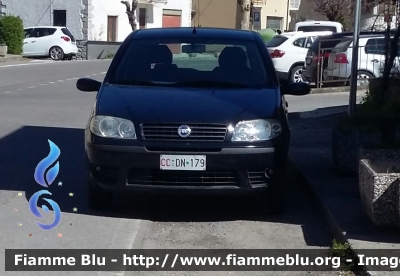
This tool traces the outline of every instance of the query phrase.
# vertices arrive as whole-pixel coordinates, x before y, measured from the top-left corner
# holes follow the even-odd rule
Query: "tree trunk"
[[[126,6],[126,13],[128,17],[129,23],[133,31],[137,30],[137,25],[136,21],[135,12],[138,6],[138,0],[132,0],[132,4],[128,1],[122,1],[120,2]]]
[[[251,4],[251,0],[242,0],[241,3],[241,29],[244,30],[250,30],[250,18]]]
[[[385,49],[385,60],[383,76],[382,81],[382,86],[383,84],[382,91],[380,98],[381,102],[383,102],[385,98],[390,85],[389,80],[389,76],[390,78],[392,68],[394,64],[394,61],[397,56],[398,48],[398,43],[400,36],[400,25],[397,29],[393,39],[390,39],[390,33],[387,34],[389,38],[389,44],[387,40],[386,43],[388,43],[388,49]]]

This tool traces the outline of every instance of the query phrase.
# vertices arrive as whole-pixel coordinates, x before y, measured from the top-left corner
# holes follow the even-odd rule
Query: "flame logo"
[[[52,200],[50,199],[44,198],[44,200],[48,202],[51,206],[54,211],[54,215],[55,215],[54,221],[50,224],[49,225],[40,223],[36,221],[37,225],[44,230],[50,230],[54,228],[60,223],[61,219],[61,211],[58,204]],[[37,202],[40,196],[44,194],[52,195],[49,191],[45,190],[42,190],[37,192],[30,198],[29,203],[29,207],[32,214],[39,218],[44,218],[42,214],[39,211],[37,207]],[[46,205],[42,205],[42,209],[46,212],[45,213],[49,214],[49,210],[47,206]]]
[[[34,177],[38,184],[44,187],[49,187],[57,177],[59,170],[59,163],[57,160],[61,152],[57,145],[50,140],[48,140],[50,147],[50,152],[48,156],[41,161],[40,161],[35,170]],[[60,223],[61,219],[61,211],[59,205],[51,199],[44,198],[44,200],[48,202],[52,208],[54,212],[54,221],[50,224],[43,224],[36,221],[37,225],[44,230],[50,230],[56,227]],[[32,214],[39,218],[44,218],[42,214],[39,212],[37,204],[40,196],[44,194],[52,195],[49,191],[45,190],[41,190],[32,195],[29,201],[29,207]],[[42,205],[42,209],[44,210],[46,214],[49,214],[49,210],[46,205]],[[50,168],[50,167],[56,160],[57,162],[54,166]]]
[[[48,140],[50,147],[50,151],[49,155],[40,162],[37,166],[35,170],[34,177],[37,183],[42,186],[45,187],[49,187],[55,179],[57,177],[59,170],[59,162],[56,163],[53,167],[49,169],[50,165],[54,163],[60,155],[60,149],[50,140]],[[48,169],[47,174],[45,173],[47,169]]]

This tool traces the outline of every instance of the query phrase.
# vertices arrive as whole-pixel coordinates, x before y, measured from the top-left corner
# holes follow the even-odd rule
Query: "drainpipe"
[[[286,26],[286,31],[289,31],[289,24],[290,8],[290,0],[288,0],[287,3],[287,11]]]
[[[53,0],[50,0],[50,26],[53,26],[52,18],[53,4]]]

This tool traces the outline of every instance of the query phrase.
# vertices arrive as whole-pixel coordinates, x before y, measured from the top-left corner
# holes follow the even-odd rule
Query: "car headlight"
[[[102,137],[109,138],[132,139],[136,139],[136,134],[135,130],[134,125],[131,121],[125,119],[108,116],[95,116],[91,119],[90,128],[91,132],[95,135]]]
[[[276,120],[252,120],[250,121],[242,121],[237,124],[233,129],[233,134],[232,141],[263,141],[270,140],[275,138],[281,134],[282,130],[281,124]]]

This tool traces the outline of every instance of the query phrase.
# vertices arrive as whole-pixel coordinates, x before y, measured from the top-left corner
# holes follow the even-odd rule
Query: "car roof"
[[[316,21],[313,20],[309,21],[305,21],[296,23],[296,26],[310,26],[317,25],[334,26],[341,26],[343,25],[339,22],[329,21]]]
[[[299,32],[292,32],[282,33],[281,36],[292,37],[300,37],[307,36],[305,37],[316,35],[316,36],[321,35],[325,35],[332,34],[332,31],[323,31],[309,32],[305,32],[301,31]]]
[[[132,39],[161,38],[159,37],[177,38],[189,38],[194,36],[202,38],[217,38],[228,39],[251,40],[255,40],[255,32],[246,30],[228,29],[223,28],[201,27],[196,28],[190,27],[173,27],[169,28],[154,28],[137,30],[134,35]]]
[[[53,28],[58,29],[67,28],[64,26],[28,26],[30,27],[26,27],[23,29],[36,28]]]

